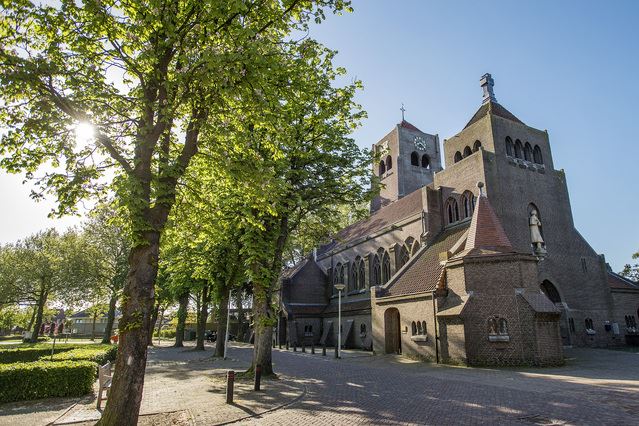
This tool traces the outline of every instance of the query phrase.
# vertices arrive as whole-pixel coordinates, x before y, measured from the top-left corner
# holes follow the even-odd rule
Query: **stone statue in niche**
[[[537,254],[545,254],[546,252],[545,247],[544,249],[545,243],[541,234],[541,228],[542,224],[539,218],[536,210],[532,210],[530,214],[529,222],[532,244],[533,244],[534,252]]]

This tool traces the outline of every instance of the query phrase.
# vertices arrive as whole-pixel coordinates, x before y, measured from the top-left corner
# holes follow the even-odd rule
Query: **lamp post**
[[[338,339],[337,343],[338,347],[338,359],[341,358],[341,292],[345,289],[346,285],[339,283],[341,284],[335,284],[334,286],[337,291],[338,289]]]

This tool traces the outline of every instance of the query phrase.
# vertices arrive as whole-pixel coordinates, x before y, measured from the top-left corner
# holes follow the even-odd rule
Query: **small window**
[[[626,315],[625,318],[626,326],[628,330],[629,331],[633,332],[636,331],[637,325],[636,320],[634,315]]]
[[[481,147],[481,142],[478,140],[476,140],[473,146],[473,152],[477,152]]]
[[[508,325],[507,321],[505,318],[497,316],[493,316],[488,319],[488,335],[489,341],[498,342],[509,342]]]
[[[422,335],[423,334],[422,325],[422,324],[419,320],[417,323],[417,333],[418,335]]]
[[[513,155],[514,150],[514,146],[511,138],[510,137],[506,137],[506,151],[507,155],[512,157]]]
[[[415,321],[414,320],[411,324],[411,328],[412,334],[413,336],[417,335],[417,326]]]
[[[367,329],[366,324],[362,323],[360,326],[360,333],[361,335],[365,335],[367,333]]]
[[[569,318],[569,328],[572,333],[575,333],[575,325],[574,320],[573,318]]]
[[[533,158],[535,163],[538,164],[542,165],[543,163],[543,159],[540,147],[537,145],[535,145],[533,152]]]
[[[463,157],[464,155],[464,159],[472,154],[472,151],[470,147],[468,146],[466,146],[464,150]]]
[[[411,155],[411,165],[415,166],[419,166],[419,156],[417,152],[412,152]]]
[[[451,197],[447,200],[446,209],[448,217],[448,223],[450,224],[459,221],[459,209],[457,201],[453,198]]]
[[[514,149],[515,157],[521,159],[523,156],[523,147],[521,141],[517,139],[515,142]]]
[[[457,151],[454,156],[454,162],[456,163],[462,160],[462,154],[458,151]]]
[[[530,143],[526,142],[525,144],[524,151],[524,159],[527,161],[533,161],[533,152]]]
[[[421,162],[421,166],[424,168],[430,168],[430,160],[428,155],[424,154],[422,157]]]
[[[392,169],[392,159],[390,155],[386,157],[386,170],[388,171]]]
[[[593,334],[595,333],[593,321],[591,318],[587,318],[585,319],[585,323],[586,333],[589,334]]]
[[[382,160],[379,164],[379,174],[380,176],[384,174],[386,171],[386,165],[384,161]]]
[[[428,334],[427,333],[426,325],[426,321],[422,321],[422,330],[424,335]]]
[[[581,264],[582,272],[586,273],[588,272],[586,259],[583,257],[581,257]]]

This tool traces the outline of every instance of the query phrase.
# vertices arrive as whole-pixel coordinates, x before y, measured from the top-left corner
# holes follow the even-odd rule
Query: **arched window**
[[[506,152],[508,156],[513,156],[514,148],[514,146],[511,138],[510,137],[506,137]]]
[[[548,280],[544,280],[540,286],[540,290],[554,303],[561,303],[561,298],[559,293],[555,286]]]
[[[462,154],[458,151],[457,151],[454,156],[454,162],[456,163],[462,160]]]
[[[537,145],[535,145],[533,152],[533,158],[535,163],[538,164],[543,164],[543,159],[540,147]]]
[[[463,157],[465,158],[471,155],[472,153],[471,147],[467,146],[464,148]]]
[[[412,335],[417,335],[417,326],[415,321],[414,320],[411,324],[411,327]]]
[[[398,270],[405,265],[408,261],[410,257],[410,255],[408,249],[406,245],[402,245],[397,252],[396,270],[397,269]]]
[[[382,284],[381,275],[381,265],[380,258],[378,254],[373,255],[373,259],[371,271],[371,286],[379,286]]]
[[[421,166],[424,168],[429,168],[430,166],[430,160],[428,155],[424,154],[422,157],[421,162]]]
[[[478,140],[477,139],[474,143],[473,148],[473,152],[477,152],[481,147],[481,142]]]
[[[488,329],[488,336],[490,341],[505,342],[509,341],[509,337],[507,320],[505,318],[498,316],[494,316],[489,318],[487,323]]]
[[[358,283],[359,279],[357,257],[356,259],[352,264],[350,268],[350,275],[348,285],[348,291],[358,290]]]
[[[411,248],[411,256],[414,256],[420,248],[420,246],[419,242],[415,240],[412,245]]]
[[[367,329],[366,324],[362,323],[360,326],[360,335],[366,335],[367,331]]]
[[[358,276],[357,287],[360,290],[364,289],[366,285],[365,282],[365,264],[364,260],[360,257],[358,256],[356,259],[356,262],[358,258],[359,260],[357,263]]]
[[[427,334],[426,321],[422,321],[422,331],[425,336]]]
[[[392,169],[392,159],[390,155],[386,157],[386,170],[388,171]]]
[[[533,152],[530,143],[526,142],[524,148],[524,159],[527,161],[533,161]]]
[[[516,159],[517,158],[522,158],[522,154],[523,148],[521,141],[517,139],[515,142],[514,149]]]
[[[417,333],[418,335],[422,335],[423,333],[422,324],[419,320],[417,323]]]
[[[384,174],[386,171],[386,166],[384,161],[382,159],[379,164],[379,174],[380,176]]]
[[[447,201],[447,205],[446,209],[448,218],[448,224],[453,223],[459,221],[459,208],[457,202],[454,198],[450,197]]]
[[[462,218],[467,218],[472,216],[474,209],[474,195],[473,193],[469,191],[465,191],[463,195],[462,196],[462,211],[463,215]]]
[[[333,284],[332,288],[332,292],[333,294],[337,294],[337,290],[334,288],[335,284],[346,284],[344,280],[345,278],[345,270],[344,265],[340,264],[342,263],[337,263],[337,264],[333,270],[332,283]]]
[[[594,327],[593,320],[590,318],[586,318],[585,321],[585,327],[587,331],[594,331]]]
[[[387,251],[381,248],[379,252],[380,253],[381,263],[381,276],[382,284],[386,284],[389,280],[391,276],[391,270],[390,257]]]
[[[417,152],[412,152],[411,155],[411,165],[415,166],[419,166],[419,156]]]

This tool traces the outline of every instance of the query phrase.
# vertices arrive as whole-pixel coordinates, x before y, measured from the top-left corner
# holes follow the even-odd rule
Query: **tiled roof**
[[[490,101],[486,103],[481,106],[466,125],[464,129],[470,126],[485,116],[489,113],[521,124],[525,124],[511,113],[499,103]]]
[[[473,215],[466,243],[464,249],[467,250],[486,248],[497,248],[512,249],[512,245],[507,236],[487,197],[483,194],[478,197],[475,209]]]
[[[620,275],[610,271],[608,271],[608,284],[610,288],[617,289],[626,289],[639,290],[639,283],[634,282]]]
[[[318,255],[321,255],[339,246],[381,230],[391,225],[421,212],[422,210],[422,189],[418,189],[402,198],[382,208],[367,218],[360,221],[341,230],[336,236],[335,241],[323,246],[318,249]]]
[[[538,293],[527,292],[519,295],[532,307],[532,309],[539,313],[555,313],[559,314],[560,311],[550,299],[544,294],[540,292]]]
[[[403,121],[399,123],[399,126],[410,130],[417,131],[423,133],[417,127],[410,123],[405,120],[401,120]]]
[[[281,276],[283,279],[292,278],[298,272],[308,263],[309,259],[310,258],[305,258],[299,262],[292,267],[286,269],[282,272]]]
[[[395,277],[388,283],[386,288],[381,292],[380,297],[411,294],[435,290],[442,269],[443,267],[440,262],[440,253],[448,251],[461,238],[462,238],[468,229],[468,223],[466,222],[459,225],[448,228],[441,232],[432,243],[419,250],[411,264],[397,277]]]

